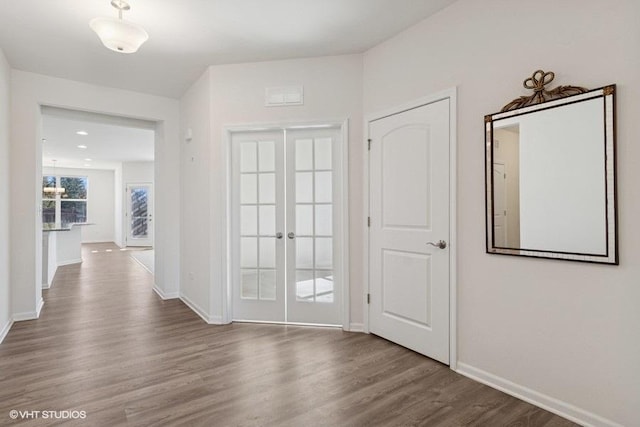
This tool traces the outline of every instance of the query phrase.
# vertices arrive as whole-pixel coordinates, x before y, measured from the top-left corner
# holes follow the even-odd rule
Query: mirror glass
[[[614,86],[527,107],[486,117],[487,251],[491,253],[540,257],[617,264],[615,210]]]

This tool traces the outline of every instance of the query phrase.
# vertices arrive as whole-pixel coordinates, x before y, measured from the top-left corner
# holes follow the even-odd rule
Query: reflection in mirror
[[[614,85],[609,87],[536,105],[487,116],[487,252],[512,255],[522,255],[617,264],[617,252],[615,210],[615,175],[613,109]]]

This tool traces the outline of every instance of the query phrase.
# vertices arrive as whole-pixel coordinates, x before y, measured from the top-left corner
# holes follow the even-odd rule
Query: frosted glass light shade
[[[96,33],[104,45],[106,47],[114,51],[122,53],[135,53],[139,48],[149,37],[146,31],[139,25],[119,19],[111,18],[96,18],[90,21],[89,25]]]

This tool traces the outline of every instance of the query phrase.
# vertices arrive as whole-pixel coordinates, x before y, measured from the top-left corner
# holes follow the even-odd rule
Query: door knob
[[[289,239],[294,239],[295,237],[295,233],[293,232],[289,232],[287,236],[288,236]]]
[[[447,243],[443,240],[441,240],[436,243],[432,242],[427,242],[427,244],[438,248],[440,249],[444,249],[447,247]]]
[[[277,232],[276,234],[276,238],[278,239],[282,239],[283,237],[283,233],[281,232]]]

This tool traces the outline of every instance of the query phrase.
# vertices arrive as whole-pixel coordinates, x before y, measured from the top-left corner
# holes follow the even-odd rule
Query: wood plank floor
[[[26,425],[141,426],[493,426],[570,426],[569,421],[452,372],[446,366],[374,336],[344,332],[336,329],[253,324],[207,325],[179,300],[161,301],[152,290],[152,276],[125,252],[110,244],[84,245],[84,264],[59,268],[52,289],[44,291],[45,305],[39,320],[16,323],[0,347],[0,426]],[[86,410],[86,419],[77,421],[41,419],[11,421],[8,411],[13,410]]]

